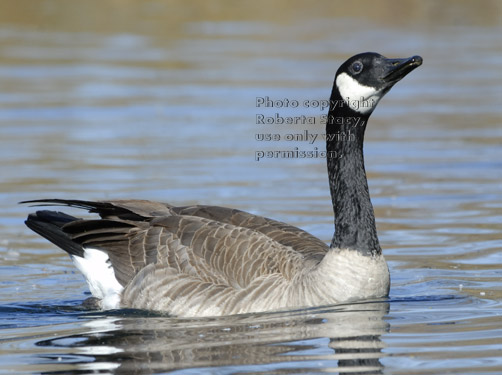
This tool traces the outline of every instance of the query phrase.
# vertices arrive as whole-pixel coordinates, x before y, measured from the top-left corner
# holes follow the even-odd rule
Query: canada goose
[[[93,296],[99,300],[102,309],[131,308],[157,310],[180,316],[212,316],[330,304],[353,300],[388,296],[390,282],[389,272],[379,244],[364,166],[363,141],[367,121],[378,102],[396,83],[422,63],[420,56],[402,59],[389,59],[376,53],[362,53],[348,59],[337,71],[331,95],[326,131],[328,176],[335,219],[335,232],[330,246],[301,229],[267,218],[234,209],[214,206],[194,206],[176,207],[169,204],[142,200],[88,201],[78,200],[44,199],[21,202],[42,205],[60,205],[81,208],[100,215],[101,219],[79,219],[61,212],[42,210],[28,216],[27,226],[67,252],[76,266],[84,275]]]

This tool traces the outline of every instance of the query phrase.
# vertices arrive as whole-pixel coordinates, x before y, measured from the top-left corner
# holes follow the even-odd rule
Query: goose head
[[[387,58],[377,53],[367,52],[353,56],[340,66],[336,74],[335,83],[334,87],[337,91],[341,100],[354,111],[362,115],[370,115],[382,97],[399,81],[416,68],[422,64],[422,58],[419,56],[414,56],[407,58]]]

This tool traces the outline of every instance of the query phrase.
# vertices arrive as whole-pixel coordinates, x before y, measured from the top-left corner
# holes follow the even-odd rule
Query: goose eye
[[[361,62],[357,61],[352,64],[352,71],[356,74],[360,73],[361,72],[363,68],[363,64]]]

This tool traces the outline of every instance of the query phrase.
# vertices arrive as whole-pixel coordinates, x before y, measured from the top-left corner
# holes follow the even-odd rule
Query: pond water
[[[92,373],[139,374],[167,373],[184,374],[502,374],[502,74],[501,3],[497,1],[387,1],[357,2],[325,1],[227,2],[99,1],[73,2],[49,1],[4,1],[0,9],[0,374],[85,374]],[[64,253],[23,226],[24,217],[34,209],[16,202],[39,198],[74,198],[89,199],[140,198],[183,204],[201,203],[234,207],[294,224],[329,242],[334,229],[324,159],[256,158],[257,152],[271,150],[324,150],[323,141],[285,141],[286,134],[322,133],[321,110],[302,103],[328,99],[336,69],[349,55],[370,50],[392,57],[422,56],[425,64],[405,78],[384,98],[370,120],[365,139],[366,168],[381,242],[393,278],[389,299],[280,312],[197,319],[182,319],[136,311],[88,312],[79,305],[89,295],[84,281]],[[311,116],[315,124],[257,125],[256,115],[273,116]],[[283,107],[257,107],[257,97],[282,101]],[[282,141],[257,141],[258,133],[281,134]],[[284,100],[300,102],[299,107],[284,106]]]

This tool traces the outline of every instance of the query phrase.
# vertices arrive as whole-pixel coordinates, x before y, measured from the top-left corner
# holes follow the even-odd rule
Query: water
[[[0,373],[66,373],[285,374],[336,373],[393,374],[502,374],[502,168],[500,3],[496,2],[401,2],[399,8],[391,1],[347,4],[343,2],[248,2],[239,6],[221,2],[68,2],[49,1],[30,3],[5,1],[0,14],[0,265]],[[203,319],[180,319],[137,311],[89,312],[78,307],[88,294],[85,284],[64,253],[31,232],[22,223],[31,208],[17,205],[20,200],[40,198],[142,198],[182,204],[203,203],[236,207],[297,225],[328,242],[332,234],[332,216],[323,159],[255,159],[256,151],[324,148],[322,142],[258,142],[254,135],[265,130],[276,134],[322,133],[319,108],[256,108],[256,97],[305,101],[328,98],[336,67],[351,54],[370,50],[397,57],[420,54],[425,62],[392,90],[375,111],[366,133],[366,165],[381,243],[393,277],[389,299],[292,311]],[[256,125],[256,114],[273,115],[316,117],[315,125]]]

